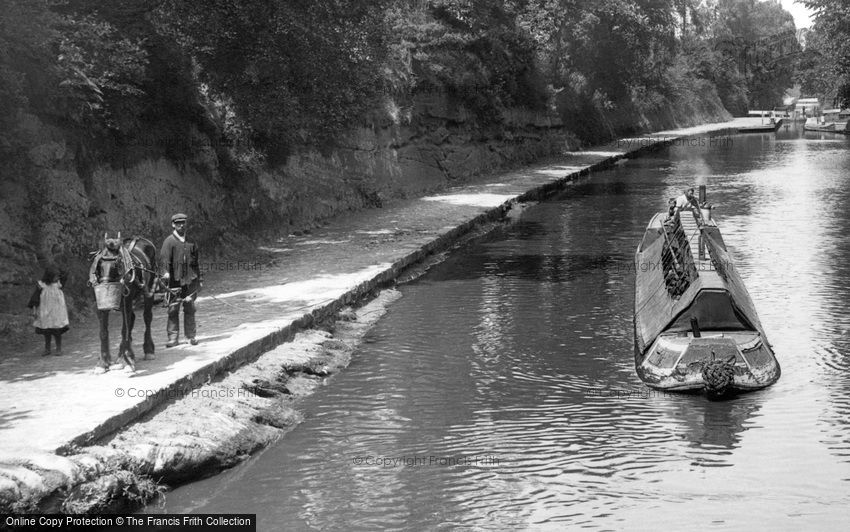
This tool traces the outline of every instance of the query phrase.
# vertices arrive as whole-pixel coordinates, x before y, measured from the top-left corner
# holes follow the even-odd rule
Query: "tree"
[[[318,145],[329,142],[373,105],[381,89],[381,67],[385,54],[384,39],[383,2],[360,2],[356,0],[285,1],[255,0],[248,1],[216,0],[201,3],[188,0],[167,0],[160,6],[158,22],[174,35],[200,67],[199,80],[208,84],[213,95],[231,101],[247,126],[253,141],[271,152],[284,156],[293,143],[308,143]]]
[[[811,36],[811,49],[807,44],[807,50],[813,52],[803,67],[811,82],[808,86],[813,92],[833,97],[843,106],[850,106],[850,4],[842,0],[803,0],[804,4],[815,13],[815,22]]]
[[[663,85],[663,73],[671,61],[675,45],[675,27],[672,4],[667,0],[641,0],[635,1],[609,0],[529,0],[523,21],[540,46],[543,64],[547,66],[548,76],[557,87],[572,83],[574,89],[595,93],[612,102],[627,99],[633,87],[657,87]]]
[[[717,15],[714,30],[716,49],[735,61],[736,68],[745,80],[749,106],[763,109],[781,105],[784,92],[792,86],[795,61],[794,56],[800,52],[800,46],[796,39],[795,28],[792,15],[783,9],[780,4],[772,2],[758,2],[754,0],[720,0],[716,5]]]
[[[125,38],[108,22],[94,15],[75,11],[73,3],[42,0],[0,0],[0,77],[0,122],[3,126],[0,136],[0,150],[27,142],[16,134],[21,112],[31,113],[46,121],[88,133],[98,129],[115,127],[114,118],[128,97],[141,95],[140,83],[144,76],[147,57],[139,40]]]
[[[0,19],[0,153],[20,150],[22,140],[18,131],[20,113],[37,107],[47,99],[47,86],[55,79],[56,66],[52,56],[51,43],[55,43],[59,35],[55,28],[59,18],[49,10],[47,1],[36,1],[0,0],[0,11],[3,15]]]
[[[500,122],[505,109],[515,107],[542,108],[547,104],[548,94],[540,77],[534,53],[534,42],[517,21],[517,5],[497,0],[435,0],[425,5],[416,2],[397,6],[390,14],[391,36],[388,41],[392,59],[388,66],[392,76],[404,78],[407,82],[392,82],[392,96],[404,98],[417,92],[438,91],[454,96],[471,110],[481,122]]]

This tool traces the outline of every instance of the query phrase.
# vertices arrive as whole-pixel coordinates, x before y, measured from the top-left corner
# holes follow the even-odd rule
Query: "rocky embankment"
[[[264,354],[254,362],[178,397],[95,445],[68,449],[49,464],[21,464],[17,480],[0,485],[0,512],[49,512],[94,513],[132,509],[164,495],[168,487],[208,476],[235,465],[272,442],[301,421],[297,399],[310,393],[338,370],[348,365],[352,353],[368,330],[383,314],[387,305],[400,296],[396,290],[385,290],[359,309],[344,309],[333,321],[299,333],[292,340]]]

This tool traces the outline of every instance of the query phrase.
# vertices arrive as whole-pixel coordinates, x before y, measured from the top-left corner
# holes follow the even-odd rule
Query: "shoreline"
[[[334,293],[328,293],[327,278],[310,279],[314,298],[303,308],[288,309],[289,314],[243,335],[234,334],[223,356],[213,356],[168,382],[116,381],[127,394],[131,386],[141,393],[122,398],[129,406],[98,413],[100,417],[54,448],[56,454],[15,449],[17,456],[0,455],[0,508],[5,512],[61,511],[71,513],[97,513],[132,508],[151,501],[162,493],[162,485],[177,485],[232,467],[279,438],[298,423],[301,416],[293,404],[347,364],[359,340],[399,294],[382,288],[414,279],[449,250],[509,222],[524,207],[585,180],[591,173],[614,166],[618,160],[669,146],[680,139],[737,133],[734,121],[621,139],[593,149],[565,154],[561,164],[526,168],[509,186],[514,189],[504,193],[504,175],[487,176],[487,183],[474,183],[420,199],[422,209],[456,208],[449,217],[437,215],[429,227],[412,213],[411,227],[391,234],[360,228],[371,239],[362,244],[378,265],[354,271],[360,274],[343,280]],[[612,144],[632,140],[626,149],[612,150]],[[360,218],[376,218],[382,213],[370,212]],[[357,311],[349,307],[367,300]]]

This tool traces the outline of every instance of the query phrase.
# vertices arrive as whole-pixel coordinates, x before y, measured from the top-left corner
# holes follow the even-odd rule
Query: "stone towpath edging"
[[[81,325],[66,334],[63,357],[39,357],[40,345],[27,352],[2,354],[0,363],[0,507],[49,491],[44,479],[53,475],[63,479],[80,477],[62,455],[101,440],[159,406],[252,361],[290,339],[294,334],[336,314],[339,310],[397,279],[404,270],[434,253],[446,250],[472,228],[501,219],[518,203],[540,200],[590,172],[613,165],[618,159],[693,136],[733,134],[742,121],[738,120],[623,139],[580,152],[567,152],[557,160],[475,180],[476,182],[421,198],[395,201],[383,208],[361,211],[336,217],[326,227],[304,235],[285,237],[263,251],[276,258],[271,263],[226,262],[205,264],[207,293],[198,298],[199,344],[165,349],[165,310],[157,308],[153,319],[156,360],[141,361],[141,318],[136,321],[137,374],[111,371],[101,376],[92,373],[99,350],[97,324]],[[110,338],[119,339],[120,317],[113,312]]]

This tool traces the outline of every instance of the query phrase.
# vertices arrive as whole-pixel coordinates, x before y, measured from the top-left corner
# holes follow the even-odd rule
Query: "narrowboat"
[[[672,391],[704,391],[712,397],[765,388],[780,378],[780,368],[752,302],[715,221],[711,217],[711,209],[695,204],[691,210],[684,210],[670,215],[665,212],[656,214],[649,223],[635,254],[635,313],[634,318],[635,364],[637,374],[644,383],[653,388]],[[704,203],[704,190],[701,186],[700,196]]]

